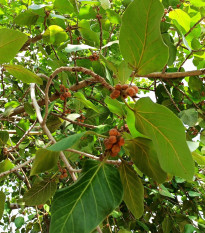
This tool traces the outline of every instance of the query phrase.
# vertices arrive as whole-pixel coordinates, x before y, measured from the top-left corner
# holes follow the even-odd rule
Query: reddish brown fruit
[[[68,175],[69,174],[65,173],[63,175],[64,178],[68,177]]]
[[[63,169],[63,173],[67,173],[67,170],[65,169]]]
[[[113,94],[117,99],[120,95],[120,91],[115,89],[112,93],[113,93]]]
[[[61,176],[60,174],[60,179],[64,179],[63,173]]]
[[[115,89],[120,91],[122,87],[121,84],[117,84],[116,86],[115,84]]]
[[[130,87],[126,89],[126,93],[130,96],[132,97],[136,95],[136,92],[134,88]]]
[[[84,121],[84,119],[81,119],[80,122],[83,123]]]
[[[119,145],[116,144],[116,146],[115,144],[112,148],[112,152],[115,153],[119,153],[121,149]]]
[[[110,155],[111,157],[115,157],[119,154],[117,153],[115,153],[111,152]]]
[[[123,97],[125,100],[128,96],[129,95],[123,95]]]
[[[139,89],[137,86],[132,86],[132,88],[136,91],[136,95],[138,93]]]
[[[60,95],[60,98],[63,102],[65,99],[66,98],[62,95]]]
[[[43,204],[41,204],[37,206],[39,209],[43,209]]]
[[[118,130],[114,128],[110,130],[109,133],[110,136],[117,136],[118,134]]]
[[[116,98],[113,94],[112,92],[110,95],[110,96],[112,99],[116,99]]]
[[[71,97],[71,93],[70,92],[66,92],[62,95],[66,98]]]
[[[105,138],[104,143],[106,149],[111,149],[113,144],[109,143],[109,141],[110,140],[106,139]]]
[[[121,146],[123,146],[125,143],[125,141],[123,137],[120,137],[119,142],[118,140],[118,145]]]
[[[122,84],[122,90],[126,90],[129,86],[128,84],[124,84],[123,86]]]
[[[117,142],[117,140],[116,136],[110,136],[108,140],[109,140],[109,143],[113,144]]]

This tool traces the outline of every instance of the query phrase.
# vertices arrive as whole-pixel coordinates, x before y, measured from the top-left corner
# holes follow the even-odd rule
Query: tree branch
[[[139,75],[136,73],[132,73],[132,75],[130,76],[134,77],[132,76],[139,77],[144,77],[158,79],[168,79],[183,78],[189,76],[193,76],[204,75],[205,73],[205,69],[200,69],[202,70],[197,70],[182,72],[163,73],[160,72],[152,73],[145,75]]]

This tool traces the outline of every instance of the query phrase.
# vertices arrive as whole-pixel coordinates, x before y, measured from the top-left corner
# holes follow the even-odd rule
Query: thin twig
[[[54,143],[56,143],[56,141],[47,127],[45,123],[43,123],[43,119],[41,113],[40,108],[36,99],[35,94],[35,84],[31,83],[30,87],[31,93],[31,97],[33,104],[34,108],[35,108],[38,120],[43,130],[47,135],[50,140]],[[61,151],[60,153],[60,157],[61,159],[64,163],[68,169],[69,172],[74,182],[75,180],[76,182],[77,178],[74,173],[76,170],[72,168],[72,167],[69,163],[63,152]]]
[[[20,164],[13,168],[7,171],[0,173],[0,178],[14,172],[14,171],[18,171],[17,170],[22,168],[23,167],[24,167],[29,164],[29,163],[35,159],[35,157],[32,157],[32,158],[25,162],[21,164]]]
[[[172,97],[170,93],[166,87],[162,80],[161,81],[161,82],[163,86],[171,101],[179,113],[180,111],[181,113],[181,111],[176,104]]]

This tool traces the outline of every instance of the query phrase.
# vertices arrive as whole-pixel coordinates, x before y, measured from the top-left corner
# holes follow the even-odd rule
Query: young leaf
[[[164,171],[179,176],[188,180],[191,180],[194,174],[194,163],[190,152],[186,142],[184,127],[182,123],[178,117],[171,111],[165,107],[158,104],[154,103],[148,98],[142,98],[135,104],[136,127],[138,130],[147,136],[152,139],[155,149],[157,153],[160,165]]]
[[[42,79],[35,74],[28,70],[23,67],[24,66],[18,65],[4,65],[4,68],[12,75],[19,80],[20,80],[25,83],[36,83],[42,85],[43,83]]]
[[[39,183],[34,184],[24,195],[23,200],[24,202],[25,200],[25,204],[29,206],[34,206],[38,205],[45,204],[47,200],[49,200],[54,194],[57,188],[57,185],[55,181],[51,180],[44,180]]]
[[[39,149],[36,153],[36,157],[33,164],[30,174],[32,176],[39,173],[44,172],[53,168],[57,165],[57,162],[59,157],[59,153],[57,152],[50,151],[46,149]]]
[[[163,7],[159,0],[134,0],[127,8],[122,18],[122,24],[120,32],[120,49],[124,58],[136,71],[140,75],[144,75],[156,71],[160,71],[164,66],[167,62],[168,58],[168,47],[164,43],[160,31],[160,26],[161,18],[164,12]]]
[[[52,25],[50,26],[49,26],[43,35],[44,40],[53,44],[59,44],[66,41],[68,38],[68,36],[64,29],[57,25]]]
[[[104,219],[110,213],[119,205],[122,199],[123,193],[122,185],[120,179],[118,171],[112,166],[101,162],[86,160],[81,177],[79,178],[77,182],[70,186],[65,188],[58,191],[54,197],[51,209],[51,220],[50,233],[54,233],[59,232],[63,233],[72,232],[78,232],[89,233],[97,227]]]
[[[123,199],[129,209],[135,217],[136,218],[140,218],[142,215],[144,211],[144,188],[140,180],[134,170],[129,166],[124,163],[123,162],[119,168],[121,180],[123,187],[124,191],[124,195]]]
[[[12,60],[18,52],[27,40],[28,38],[24,33],[9,29],[3,28],[1,29],[0,30],[0,64],[10,62],[11,58]]]
[[[13,168],[14,166],[14,164],[8,159],[3,160],[5,161],[0,162],[0,173],[3,172],[7,171]]]
[[[1,190],[0,193],[0,221],[3,215],[4,210],[4,206],[6,198],[6,196]]]
[[[125,145],[124,147],[126,151],[131,157],[134,163],[140,170],[142,172],[155,180],[159,183],[163,183],[166,179],[167,176],[160,166],[159,161],[157,157],[157,154],[153,146],[153,144],[151,140],[139,137],[131,140],[127,140],[125,141]]]

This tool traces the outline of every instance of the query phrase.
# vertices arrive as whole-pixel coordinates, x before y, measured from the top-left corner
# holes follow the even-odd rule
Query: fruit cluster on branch
[[[133,98],[135,98],[137,93],[138,93],[138,87],[133,85],[134,86],[131,86],[127,84],[121,85],[122,84],[117,84],[115,87],[115,88],[112,92],[110,96],[113,99],[115,99],[119,97],[120,96],[121,96],[125,99],[129,96]]]
[[[64,85],[60,85],[60,90],[61,94],[60,95],[60,99],[64,101],[69,97],[71,97],[71,93],[68,88],[67,89]]]
[[[105,139],[104,142],[104,143],[106,150],[110,152],[110,156],[114,157],[117,156],[121,149],[121,146],[123,146],[125,142],[123,137],[121,135],[119,131],[115,128],[114,128],[109,131],[109,138]]]

